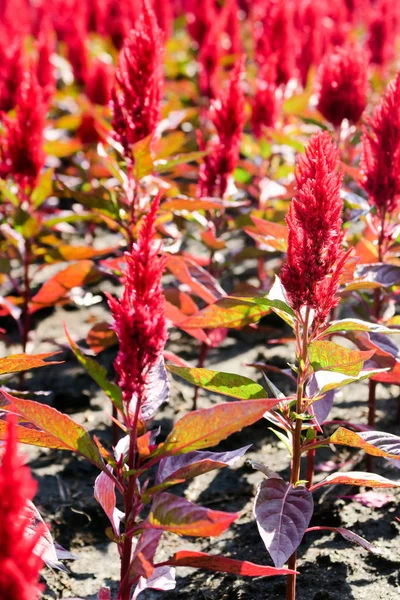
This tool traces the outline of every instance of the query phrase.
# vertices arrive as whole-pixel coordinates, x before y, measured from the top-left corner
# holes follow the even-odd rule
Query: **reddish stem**
[[[22,319],[22,345],[23,353],[26,353],[27,346],[30,328],[30,315],[29,311],[30,295],[30,259],[31,247],[30,240],[25,240],[25,250],[23,260],[23,296]]]
[[[307,360],[308,332],[309,312],[309,308],[307,307],[303,325],[303,333],[302,338],[297,328],[297,339],[299,362],[298,381],[297,385],[296,404],[296,412],[299,416],[303,412],[303,408],[302,404],[307,368],[306,364]],[[294,486],[300,478],[301,459],[302,449],[301,439],[302,427],[302,420],[297,417],[292,446],[292,459],[290,483]],[[296,596],[296,574],[287,576],[286,600],[295,600]],[[295,551],[289,559],[288,564],[289,569],[296,571],[297,556]]]

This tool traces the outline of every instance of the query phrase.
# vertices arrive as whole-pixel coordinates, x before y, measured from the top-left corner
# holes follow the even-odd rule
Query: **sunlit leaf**
[[[220,372],[202,368],[190,368],[190,369],[172,366],[167,366],[169,371],[181,377],[191,384],[221,394],[235,398],[247,400],[251,399],[266,398],[266,392],[263,387],[246,377],[234,374]]]
[[[278,569],[274,567],[255,564],[250,562],[232,559],[216,555],[211,555],[206,553],[194,551],[179,551],[165,563],[176,567],[186,567],[199,568],[210,571],[228,573],[243,576],[258,577],[260,576],[265,577],[281,575],[288,575],[296,572],[288,569]]]
[[[240,514],[213,510],[196,505],[183,498],[175,496],[167,492],[163,492],[154,498],[148,518],[148,521],[152,528],[183,535],[202,537],[217,537],[227,529],[233,521],[237,519]]]
[[[400,437],[389,433],[376,431],[369,431],[357,433],[341,427],[329,438],[331,443],[341,445],[362,449],[367,453],[374,456],[378,456],[400,460]]]
[[[49,406],[34,401],[17,398],[11,395],[3,389],[0,389],[4,399],[0,404],[3,410],[15,413],[31,424],[35,425],[37,429],[30,428],[18,424],[17,435],[20,442],[36,446],[73,451],[78,453],[103,470],[104,466],[99,450],[84,427],[75,422],[68,416]],[[4,439],[7,433],[7,425],[6,421],[0,421],[0,439]]]
[[[11,355],[5,358],[0,358],[0,375],[19,372],[55,364],[61,364],[62,361],[55,361],[45,362],[45,359],[54,356],[58,353],[47,353],[43,354],[32,355],[24,354]]]
[[[214,446],[232,434],[254,423],[277,404],[277,398],[269,399],[251,400],[221,404],[205,409],[194,411],[181,418],[175,425],[163,444],[159,446],[154,456],[170,456]]]
[[[364,362],[373,356],[374,350],[364,352],[355,350],[349,350],[349,349],[329,341],[314,341],[308,347],[308,356],[311,364],[316,372],[318,370],[332,371],[357,377],[362,369]]]

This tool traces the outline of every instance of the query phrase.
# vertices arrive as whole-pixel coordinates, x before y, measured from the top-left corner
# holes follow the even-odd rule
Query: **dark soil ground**
[[[394,600],[400,596],[400,524],[394,519],[399,513],[400,491],[390,491],[395,499],[381,509],[374,509],[341,497],[357,493],[358,489],[340,487],[318,489],[312,525],[340,526],[350,528],[386,552],[387,558],[375,556],[329,532],[308,533],[299,549],[298,600]],[[115,592],[119,566],[116,549],[105,537],[106,519],[93,496],[95,469],[82,460],[67,453],[24,447],[30,465],[39,484],[39,491],[35,501],[44,518],[51,526],[55,540],[77,556],[78,560],[68,564],[71,573],[53,572],[46,569],[43,576],[46,586],[45,600],[78,597],[94,600],[101,585],[107,584]],[[64,347],[61,358],[66,362],[28,373],[24,386],[32,391],[51,390],[43,400],[82,423],[106,444],[110,445],[109,420],[110,406],[106,398],[78,364],[70,351],[66,349],[63,322],[67,324],[70,334],[77,340],[84,339],[93,322],[108,319],[103,303],[87,308],[60,308],[39,317],[30,352],[44,352]],[[252,516],[252,506],[257,486],[264,475],[251,469],[243,459],[237,466],[208,474],[175,489],[176,493],[214,509],[240,511],[241,516],[231,528],[218,539],[186,539],[171,535],[164,535],[159,553],[160,560],[180,549],[195,549],[271,565]],[[150,591],[143,594],[143,599],[154,600],[159,598],[186,600],[283,600],[285,596],[285,578],[242,578],[179,568],[176,590],[164,594]],[[214,369],[247,375],[261,381],[260,374],[245,364],[261,359],[280,366],[293,359],[293,345],[269,345],[249,330],[228,337],[221,349],[212,351],[207,365]],[[269,430],[267,421],[262,421],[225,441],[218,449],[228,450],[253,443],[247,457],[263,462],[284,477],[288,476],[288,456],[285,448]],[[343,389],[337,395],[332,417],[366,423],[367,384],[356,384]],[[175,421],[192,407],[193,389],[178,380],[172,382],[170,404],[160,411],[156,425],[160,424],[165,437]],[[396,419],[398,388],[378,385],[378,428],[400,434]],[[177,332],[171,332],[170,349],[196,364],[197,343]],[[331,450],[318,451],[317,463],[329,460],[343,461],[355,456],[354,452],[338,448],[335,453]],[[377,472],[393,479],[400,479],[400,473],[386,461],[377,458],[373,463]],[[207,407],[222,401],[222,397],[200,392],[199,407]],[[111,372],[115,349],[103,352],[98,358]],[[16,345],[3,349],[4,354],[20,351]],[[361,461],[354,469],[360,470],[365,466]],[[100,293],[111,284],[103,282]],[[8,385],[18,385],[15,377]]]

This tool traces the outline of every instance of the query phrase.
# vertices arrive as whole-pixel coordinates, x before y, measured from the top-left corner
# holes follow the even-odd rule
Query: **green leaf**
[[[385,368],[383,369],[365,370],[360,372],[356,377],[354,377],[331,371],[317,371],[315,375],[318,387],[318,393],[323,394],[331,390],[337,389],[353,383],[361,381],[382,373],[387,371],[390,369]]]
[[[190,383],[201,388],[224,395],[243,400],[256,399],[265,398],[267,394],[263,387],[246,377],[234,374],[220,372],[202,368],[188,368],[169,365],[167,367],[169,371],[181,377]]]
[[[68,416],[49,406],[31,400],[21,399],[10,395],[2,388],[0,390],[6,400],[0,403],[3,410],[14,412],[28,422],[40,429],[33,429],[21,425],[17,425],[17,434],[19,442],[37,446],[64,450],[75,451],[103,470],[104,466],[99,450],[84,427],[74,421]],[[7,425],[6,421],[0,421],[0,439],[4,439],[7,432]]]
[[[51,196],[53,189],[53,181],[54,169],[46,169],[40,177],[38,182],[35,188],[32,193],[31,198],[32,203],[35,208],[37,208],[41,206],[45,200]]]
[[[154,165],[156,173],[164,173],[170,171],[175,167],[182,164],[186,164],[190,162],[197,162],[209,152],[203,151],[198,151],[185,154],[181,154],[174,157],[168,160],[163,159],[155,161]]]
[[[107,395],[116,407],[116,408],[122,412],[123,408],[122,403],[122,394],[120,388],[115,384],[108,380],[106,370],[96,361],[83,354],[83,353],[76,343],[72,340],[66,328],[65,331],[68,341],[73,352],[80,363],[94,380]]]
[[[357,377],[362,369],[364,362],[372,357],[375,352],[374,350],[366,351],[350,350],[333,342],[327,341],[315,341],[308,346],[308,356],[311,364],[315,371],[322,370],[332,371],[352,376]]]
[[[279,402],[275,399],[250,400],[220,404],[208,409],[194,411],[186,415],[177,422],[164,443],[159,446],[152,456],[162,457],[180,454],[214,446],[234,433],[239,431],[244,427],[251,425],[260,419],[263,415],[274,407]]]
[[[139,181],[146,176],[152,174],[154,169],[153,160],[151,154],[151,144],[153,136],[150,135],[142,139],[133,145],[133,155],[134,159],[133,172],[134,178]]]
[[[345,320],[336,321],[332,322],[328,328],[323,332],[323,336],[331,334],[342,331],[363,331],[380,333],[387,334],[396,334],[400,333],[400,329],[391,329],[379,324],[369,323],[369,322],[356,319],[343,319]]]

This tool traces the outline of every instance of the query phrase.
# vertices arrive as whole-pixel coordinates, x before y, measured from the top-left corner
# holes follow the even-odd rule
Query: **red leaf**
[[[85,285],[95,281],[100,277],[100,273],[92,260],[83,260],[68,266],[66,269],[61,271],[44,283],[39,291],[31,300],[31,311],[32,313],[46,306],[52,306],[67,295],[72,288]]]
[[[328,476],[323,480],[310,488],[312,492],[316,489],[325,485],[330,485],[337,484],[361,486],[373,488],[385,488],[400,487],[400,482],[392,481],[379,475],[372,473],[358,472],[354,472],[334,473]]]
[[[7,393],[4,389],[0,389],[5,399],[0,405],[3,410],[15,413],[31,424],[35,425],[37,429],[30,428],[19,425],[17,429],[18,440],[22,443],[43,447],[74,451],[85,457],[102,470],[105,468],[99,450],[84,427],[74,421],[68,416],[49,406],[32,401],[18,398]],[[0,420],[0,439],[5,439],[7,432],[7,423]]]
[[[89,332],[87,336],[86,341],[91,350],[97,354],[102,351],[110,347],[111,347],[117,343],[117,338],[115,332],[110,328],[110,324],[106,322],[100,322],[93,326]]]
[[[167,263],[167,268],[180,282],[188,285],[194,294],[208,303],[214,302],[225,295],[225,293],[218,283],[206,270],[199,266],[189,259],[184,259],[181,257],[169,255]]]
[[[172,557],[162,565],[169,565],[177,567],[186,567],[201,568],[206,570],[233,574],[243,576],[260,577],[295,574],[297,572],[287,569],[278,569],[274,567],[255,564],[251,562],[232,559],[221,556],[216,556],[201,552],[191,551],[179,551]]]
[[[217,511],[195,505],[183,498],[178,497],[166,492],[163,492],[155,497],[153,501],[150,513],[148,517],[148,521],[152,528],[171,532],[182,535],[205,537],[217,537],[227,529],[233,521],[238,518],[239,513],[229,513],[221,511]]]

